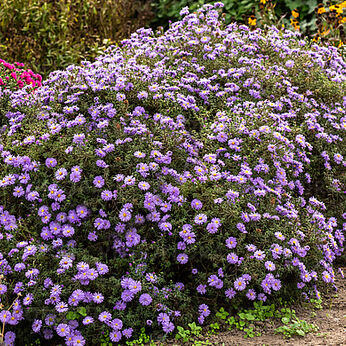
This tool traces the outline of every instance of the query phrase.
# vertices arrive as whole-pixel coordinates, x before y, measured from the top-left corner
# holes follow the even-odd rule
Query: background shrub
[[[152,16],[150,1],[144,0],[63,0],[59,1],[43,0],[7,0],[1,2],[0,13],[0,56],[9,61],[21,61],[28,67],[45,75],[49,72],[66,67],[71,64],[86,59],[93,60],[106,47],[113,43],[126,37],[138,28],[144,26]]]
[[[346,20],[345,10],[346,6],[345,1],[291,0],[281,0],[277,1],[267,0],[243,0],[239,1],[231,0],[225,0],[223,10],[227,24],[235,21],[241,23],[263,28],[267,26],[276,25],[279,29],[283,25],[287,28],[293,28],[300,31],[305,35],[317,40],[328,41],[336,46],[340,46],[346,43],[344,28]],[[216,1],[202,0],[191,1],[187,0],[157,0],[153,2],[156,14],[151,25],[167,27],[169,20],[178,20],[180,9],[186,6],[192,11],[204,4],[214,3]]]

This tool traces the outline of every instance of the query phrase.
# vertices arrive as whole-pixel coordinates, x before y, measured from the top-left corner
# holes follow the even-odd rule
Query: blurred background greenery
[[[217,1],[203,0],[1,0],[0,13],[0,58],[10,62],[18,61],[25,63],[26,67],[40,73],[45,77],[50,72],[84,60],[92,60],[108,46],[130,36],[131,33],[142,26],[155,28],[161,26],[167,29],[169,21],[175,21],[180,18],[179,11],[187,5],[192,11],[206,3],[213,3]],[[223,0],[226,24],[235,21],[246,23],[254,28],[274,25],[300,31],[315,41],[328,41],[339,47],[345,42],[344,28],[346,20],[346,1],[325,1],[321,3],[317,0]]]

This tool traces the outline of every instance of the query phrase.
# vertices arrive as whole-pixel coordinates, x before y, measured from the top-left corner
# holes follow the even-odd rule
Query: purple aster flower
[[[61,180],[62,180],[66,177],[67,173],[67,170],[65,168],[61,168],[57,170],[55,174],[55,178],[60,181]]]
[[[94,186],[98,188],[102,188],[104,185],[104,180],[102,176],[96,176],[93,181]]]
[[[112,191],[108,190],[103,190],[105,191],[102,191],[101,195],[101,199],[107,201],[111,200],[113,196],[113,195]]]
[[[199,310],[198,310],[201,315],[205,317],[209,316],[210,315],[210,311],[208,305],[204,304],[200,304],[202,305],[199,305]]]
[[[237,264],[238,262],[238,257],[235,253],[231,253],[227,255],[227,259],[228,263],[233,264]]]
[[[33,294],[30,293],[26,295],[23,299],[23,305],[27,306],[31,305],[31,304],[33,300]]]
[[[139,95],[137,95],[139,100],[144,98],[145,99],[148,97],[148,93],[146,91],[142,91],[137,94]]]
[[[129,282],[127,286],[130,291],[134,294],[135,294],[141,291],[142,287],[141,283],[140,281],[136,281],[131,279],[129,279]]]
[[[201,201],[197,199],[193,199],[195,200],[192,200],[191,205],[192,208],[196,210],[198,210],[202,209],[203,205]]]
[[[98,304],[102,303],[104,299],[104,296],[100,293],[94,293],[93,296],[93,301]]]
[[[73,181],[71,182],[76,183],[80,181],[81,179],[81,173],[77,172],[72,172],[70,175],[70,181]]]
[[[269,271],[274,271],[276,268],[275,264],[271,261],[266,261],[265,264],[265,268]]]
[[[172,332],[175,328],[173,323],[171,322],[164,322],[166,323],[162,323],[162,327],[163,331],[167,334]]]
[[[182,282],[179,282],[175,283],[175,288],[180,291],[183,291],[184,289],[184,284]]]
[[[155,283],[157,279],[157,276],[153,273],[147,273],[146,275],[146,279],[148,282]]]
[[[40,331],[42,324],[42,320],[40,320],[36,319],[36,321],[35,319],[32,325],[32,330],[36,333],[38,333]]]
[[[247,233],[245,226],[243,223],[237,223],[237,224],[236,226],[239,231],[245,234],[246,233]]]
[[[206,287],[208,286],[201,284],[196,288],[198,293],[202,294],[202,295],[206,293]]]
[[[234,288],[238,291],[243,291],[246,287],[246,283],[244,279],[242,278],[237,278],[239,279],[235,280],[234,284]]]
[[[327,283],[333,282],[333,278],[329,272],[327,271],[323,271],[322,276],[323,281]]]
[[[261,294],[258,294],[257,299],[264,302],[267,300],[267,296],[263,293],[259,293]]]
[[[132,176],[126,176],[124,179],[124,185],[131,186],[135,184],[136,179]]]
[[[90,268],[92,269],[90,269],[86,271],[87,277],[90,280],[95,280],[98,276],[98,272],[94,269]]]
[[[230,288],[225,291],[225,296],[229,299],[233,299],[236,294],[236,291],[234,289]]]
[[[0,321],[5,324],[6,323],[8,323],[11,317],[11,313],[9,311],[3,310],[0,313]]]
[[[212,222],[208,223],[208,224],[206,228],[208,232],[208,233],[213,234],[215,234],[218,230],[218,225],[216,223]]]
[[[11,331],[7,331],[5,334],[4,339],[4,344],[7,346],[7,345],[10,346],[14,345],[16,337],[16,334],[15,333]]]
[[[68,306],[67,304],[63,302],[59,302],[55,307],[58,312],[60,313],[68,311]]]
[[[45,323],[47,326],[51,326],[54,325],[56,316],[57,315],[49,314],[45,317]]]
[[[64,337],[70,333],[70,329],[68,325],[63,323],[59,324],[56,328],[56,330],[57,334],[61,337]]]
[[[254,258],[255,258],[259,260],[263,260],[266,256],[264,252],[260,250],[258,250],[254,252]]]
[[[207,216],[204,214],[199,214],[194,218],[194,222],[199,225],[203,224],[207,222]]]
[[[124,101],[126,98],[125,94],[121,93],[117,93],[116,97],[117,101]]]
[[[146,293],[145,293],[141,295],[139,299],[140,304],[144,306],[150,305],[152,301],[152,299],[150,295]]]
[[[146,182],[142,181],[143,182],[139,182],[138,185],[139,189],[143,191],[146,191],[150,189],[150,184]]]
[[[100,313],[98,317],[98,318],[100,322],[110,321],[112,317],[110,313],[106,311],[104,311]]]
[[[72,341],[73,345],[81,345],[81,346],[85,345],[85,341],[86,342],[82,335],[75,335],[77,336],[73,336]]]
[[[95,263],[96,269],[100,275],[104,275],[104,274],[108,273],[109,269],[107,265],[106,264],[102,264],[102,263],[97,262]]]
[[[88,236],[88,240],[91,241],[95,242],[98,238],[98,234],[97,236],[96,232],[89,232]]]
[[[2,295],[6,293],[7,291],[7,286],[3,284],[0,284],[0,295]]]
[[[121,319],[116,318],[112,320],[109,325],[112,329],[121,330],[123,326],[123,323]]]
[[[294,61],[292,60],[287,60],[285,64],[286,67],[291,68],[294,66]]]
[[[121,340],[122,336],[122,334],[120,330],[112,330],[114,331],[110,332],[109,337],[111,341],[117,343]]]
[[[32,191],[30,192],[26,195],[26,199],[31,202],[39,199],[39,193],[36,191]]]
[[[132,216],[131,212],[127,209],[123,208],[123,210],[122,208],[119,214],[119,218],[122,222],[126,222],[130,220]]]
[[[281,286],[281,281],[278,279],[274,279],[272,283],[272,286],[271,286],[274,291],[276,291],[280,290]]]
[[[202,325],[204,322],[205,321],[205,317],[202,315],[201,314],[198,318],[199,325],[200,323]]]
[[[237,242],[236,238],[232,237],[228,237],[230,238],[226,239],[226,247],[230,249],[232,249],[236,247],[237,243]]]
[[[157,318],[158,323],[161,324],[170,322],[170,318],[168,314],[164,313],[160,313]]]
[[[25,194],[24,189],[20,186],[16,186],[15,188],[14,186],[13,195],[15,197],[20,197],[24,195]]]
[[[57,164],[57,160],[53,158],[47,158],[45,161],[45,165],[50,168],[52,168],[56,166]]]
[[[37,213],[39,217],[40,215],[41,217],[49,214],[48,207],[49,206],[44,205],[40,207]]]
[[[123,334],[127,339],[131,338],[131,337],[133,333],[133,329],[131,328],[126,328],[128,329],[123,329],[122,334],[123,332]]]
[[[95,321],[94,320],[92,317],[88,316],[87,316],[83,319],[82,323],[85,325],[91,324]]]
[[[182,264],[186,264],[188,261],[188,255],[184,253],[180,253],[177,257],[177,261]]]
[[[74,235],[75,231],[74,232],[74,227],[72,225],[66,224],[62,227],[62,234],[66,237],[70,237]]]
[[[255,290],[251,289],[249,289],[246,294],[246,297],[250,300],[255,300],[256,298],[256,294]]]
[[[127,289],[123,291],[121,295],[121,299],[125,302],[129,302],[132,301],[134,297],[134,293]]]
[[[96,163],[97,166],[101,168],[107,168],[110,166],[103,160],[97,160]]]
[[[85,206],[79,205],[76,208],[76,212],[79,218],[80,217],[82,219],[87,217],[88,213],[88,209]]]

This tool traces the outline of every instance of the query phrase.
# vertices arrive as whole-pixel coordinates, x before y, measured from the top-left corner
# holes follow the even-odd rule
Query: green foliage
[[[195,337],[197,337],[201,335],[202,328],[199,326],[197,326],[195,322],[188,324],[189,329],[186,329],[186,330],[182,327],[181,326],[177,326],[177,330],[178,332],[175,337],[177,340],[181,340],[180,339],[184,342],[186,342],[190,341]]]
[[[126,345],[131,346],[140,346],[150,343],[150,345],[154,345],[154,343],[150,341],[150,337],[146,334],[145,329],[146,328],[141,328],[140,334],[136,340],[128,341],[127,340]]]
[[[52,71],[64,68],[71,64],[75,64],[83,60],[92,60],[109,45],[128,36],[133,31],[145,25],[151,16],[149,1],[145,0],[66,0],[55,1],[43,0],[2,0],[0,8],[0,55],[10,61],[20,61],[33,70],[39,71],[44,75]]]
[[[283,307],[279,309],[276,305],[272,304],[270,305],[266,305],[262,302],[254,302],[254,309],[249,309],[241,310],[231,317],[222,307],[216,314],[216,318],[222,321],[222,325],[227,325],[229,330],[235,328],[244,332],[244,338],[250,338],[261,335],[261,332],[256,331],[256,322],[279,320],[284,325],[276,328],[275,333],[281,333],[286,337],[290,337],[294,335],[298,335],[303,336],[307,333],[317,331],[318,327],[303,320],[297,318],[295,310],[289,307]],[[210,325],[211,330],[219,329],[219,324],[217,327]]]
[[[314,332],[318,330],[318,327],[312,323],[308,323],[307,321],[298,319],[294,319],[290,324],[290,320],[287,318],[282,322],[286,325],[280,327],[275,330],[275,333],[281,333],[287,338],[289,338],[296,335],[304,337],[307,333],[309,333]]]

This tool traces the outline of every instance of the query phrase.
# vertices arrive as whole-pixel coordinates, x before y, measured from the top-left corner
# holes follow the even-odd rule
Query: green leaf
[[[255,320],[255,316],[250,313],[247,313],[245,316],[247,320],[251,321]]]
[[[81,307],[77,309],[78,313],[82,316],[84,317],[87,316],[86,308],[85,307]]]
[[[66,319],[69,320],[73,320],[78,319],[79,316],[78,313],[71,311],[69,311],[66,315]]]
[[[297,332],[296,333],[301,336],[305,336],[305,332],[303,330],[299,329],[295,331]]]
[[[289,317],[284,317],[280,320],[283,322],[281,323],[288,324],[290,320]]]
[[[239,313],[238,315],[241,319],[245,319],[246,317],[245,313]]]

